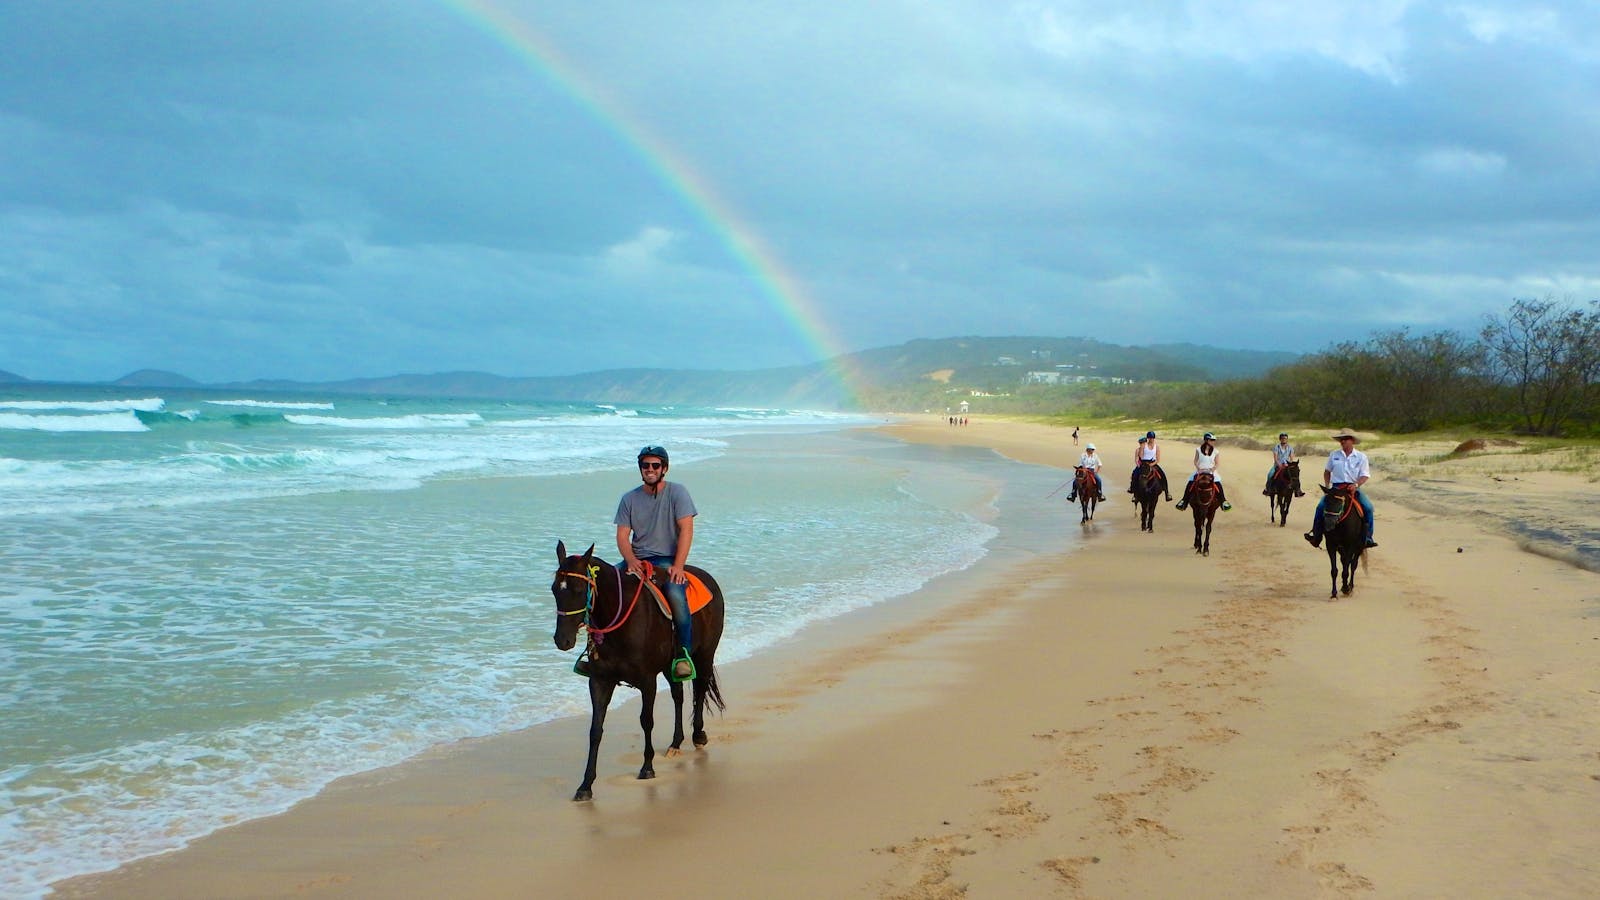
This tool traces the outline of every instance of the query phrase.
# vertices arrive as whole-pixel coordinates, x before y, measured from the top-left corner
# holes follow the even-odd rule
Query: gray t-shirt
[[[697,510],[687,489],[679,483],[667,481],[664,490],[655,494],[647,493],[642,485],[624,494],[621,499],[614,520],[614,525],[630,527],[631,531],[631,544],[637,558],[675,556],[677,541],[677,520],[685,516],[697,516]]]

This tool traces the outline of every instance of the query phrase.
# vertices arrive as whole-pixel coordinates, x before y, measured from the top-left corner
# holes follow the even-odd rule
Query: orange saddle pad
[[[686,572],[687,584],[685,585],[690,614],[696,613],[706,606],[713,597],[710,590],[694,572]],[[653,581],[647,582],[655,599],[658,609],[670,619],[671,613],[661,586]]]

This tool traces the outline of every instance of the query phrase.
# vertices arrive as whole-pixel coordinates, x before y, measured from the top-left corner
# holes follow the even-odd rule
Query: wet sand
[[[974,897],[1600,896],[1600,575],[1522,549],[1503,523],[1470,514],[1504,483],[1444,470],[1419,498],[1416,472],[1388,483],[1375,453],[1379,538],[1352,596],[1329,602],[1327,557],[1300,540],[1311,510],[1302,500],[1286,529],[1269,524],[1260,486],[1269,456],[1224,445],[1222,465],[1236,509],[1218,516],[1209,558],[1192,553],[1190,517],[1162,505],[1154,534],[1140,534],[1123,490],[1134,434],[1083,432],[1109,459],[1108,502],[1088,527],[1057,497],[1063,527],[1086,530],[1082,550],[981,563],[917,594],[807,631],[793,648],[726,667],[727,715],[710,720],[708,748],[656,763],[657,780],[638,782],[637,704],[611,713],[594,803],[572,803],[587,722],[573,719],[450,748],[383,772],[347,779],[286,814],[226,829],[181,851],[59,886],[64,897],[574,897],[635,891],[703,896]],[[1078,454],[1064,429],[983,420],[955,429],[932,417],[888,427],[901,440],[984,445],[1024,462],[1068,467]],[[1529,473],[1539,483],[1541,515],[1579,522],[1597,490],[1581,475]],[[1165,466],[1181,482],[1193,444],[1167,440]]]

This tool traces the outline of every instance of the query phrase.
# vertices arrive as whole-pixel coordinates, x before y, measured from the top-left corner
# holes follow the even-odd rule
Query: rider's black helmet
[[[657,445],[647,445],[640,450],[637,456],[638,461],[642,461],[645,457],[654,457],[659,458],[664,466],[669,464],[669,459],[668,454],[664,447]]]

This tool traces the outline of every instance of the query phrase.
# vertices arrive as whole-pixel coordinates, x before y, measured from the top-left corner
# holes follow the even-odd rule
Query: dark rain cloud
[[[436,2],[184,4],[20,0],[0,5],[0,308],[0,367],[37,378],[100,379],[150,365],[208,380],[339,377],[461,368],[527,374],[638,365],[755,366],[806,361],[815,350],[726,238],[746,226],[781,258],[849,349],[950,334],[1081,334],[1121,343],[1193,340],[1230,346],[1311,350],[1388,327],[1469,328],[1519,295],[1600,296],[1600,121],[1593,114],[1600,71],[1600,15],[1589,3],[1443,3],[1390,0],[1294,6],[1157,2],[879,3],[810,7],[768,2],[492,2],[538,29],[566,61],[552,72],[511,50],[455,5]]]

